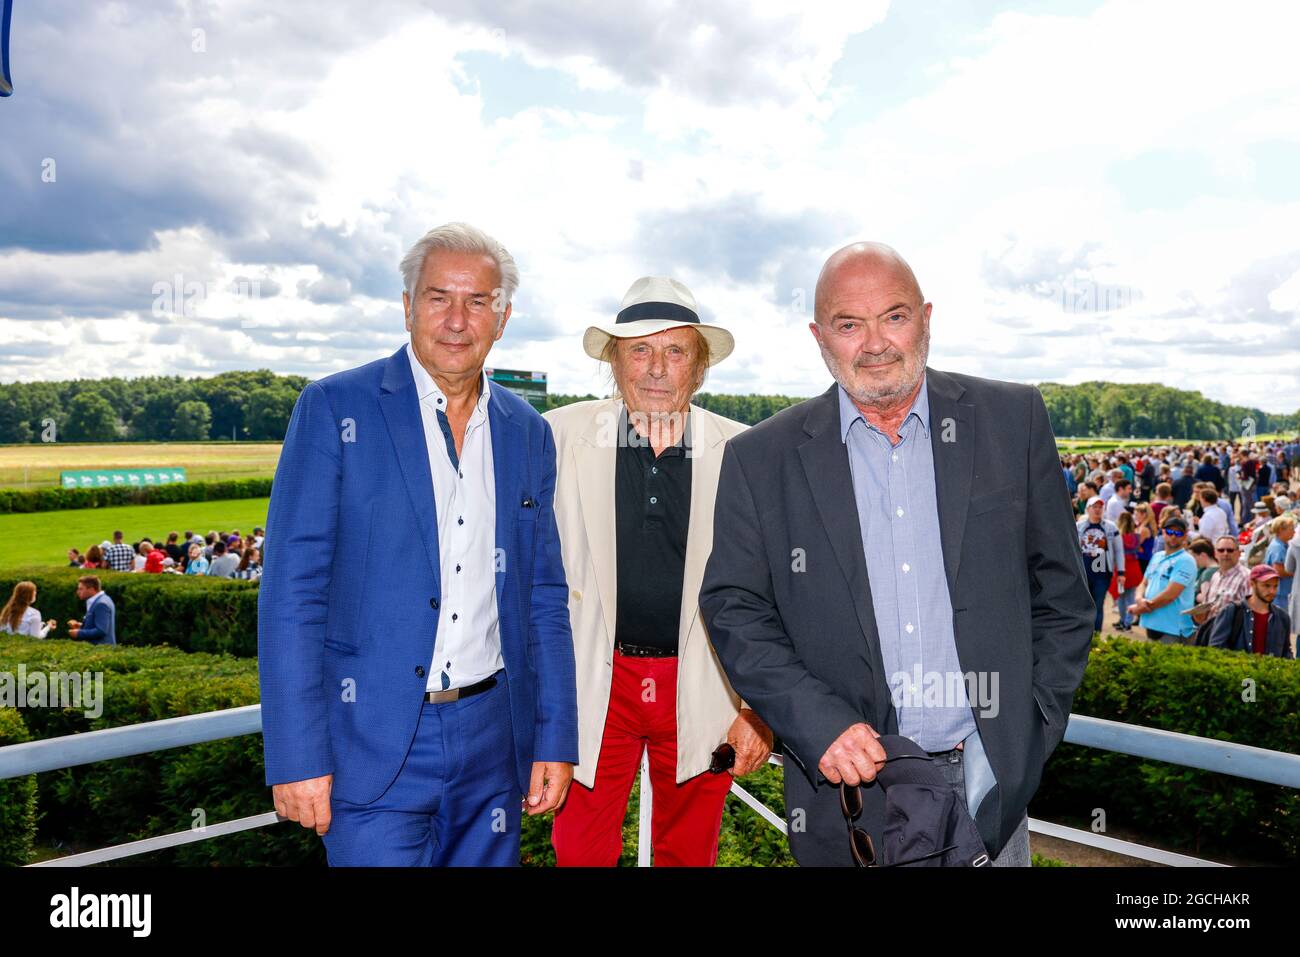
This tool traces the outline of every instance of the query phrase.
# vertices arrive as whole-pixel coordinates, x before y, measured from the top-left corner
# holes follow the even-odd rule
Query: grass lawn
[[[51,486],[59,484],[59,473],[66,470],[163,467],[185,467],[189,482],[273,476],[281,447],[279,442],[252,443],[212,442],[180,443],[121,443],[75,444],[57,442],[0,446],[0,487]]]
[[[167,532],[192,530],[201,535],[213,530],[238,530],[247,535],[255,525],[265,525],[270,498],[254,498],[154,505],[144,505],[0,515],[0,568],[30,565],[65,565],[67,549],[75,546],[84,552],[88,546],[110,538],[114,529],[122,529],[128,542],[137,540],[142,536],[161,536],[157,541],[165,541]]]

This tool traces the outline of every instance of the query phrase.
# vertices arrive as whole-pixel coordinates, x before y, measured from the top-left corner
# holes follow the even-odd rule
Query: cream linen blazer
[[[576,402],[544,413],[553,431],[556,448],[557,481],[554,504],[568,586],[576,668],[580,760],[574,771],[575,781],[593,787],[611,691],[617,599],[616,562],[615,483],[618,424],[623,403],[619,398]],[[712,752],[724,740],[743,703],[733,690],[709,640],[698,605],[698,595],[706,563],[712,548],[714,505],[725,441],[748,427],[693,405],[689,409],[691,440],[691,501],[678,640],[678,680],[676,708],[678,734],[676,779],[678,784],[708,769]]]

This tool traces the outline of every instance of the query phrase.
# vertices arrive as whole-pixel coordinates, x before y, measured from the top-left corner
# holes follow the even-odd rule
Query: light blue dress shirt
[[[897,445],[864,418],[842,387],[839,391],[842,439],[847,447],[876,622],[886,674],[899,724],[899,733],[915,741],[928,752],[952,749],[976,730],[965,679],[956,650],[952,609],[942,554],[933,453],[930,442],[928,393],[925,380],[900,429]]]

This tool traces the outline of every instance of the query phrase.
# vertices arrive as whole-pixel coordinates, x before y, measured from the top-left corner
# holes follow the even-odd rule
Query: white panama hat
[[[715,324],[701,322],[694,296],[684,284],[670,278],[649,276],[636,280],[629,289],[613,322],[589,326],[584,335],[583,343],[586,353],[593,358],[602,360],[605,347],[612,338],[636,338],[679,327],[690,326],[698,330],[709,344],[709,366],[718,363],[734,351],[734,339],[728,330]]]

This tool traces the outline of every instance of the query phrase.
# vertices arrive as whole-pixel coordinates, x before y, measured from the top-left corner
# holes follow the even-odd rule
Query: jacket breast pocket
[[[323,643],[325,649],[341,655],[354,656],[360,653],[358,646],[345,642],[330,638],[326,638]]]
[[[1000,488],[974,496],[969,501],[967,517],[971,517],[992,511],[1000,507],[1011,505],[1015,499],[1013,486],[1007,485]]]

